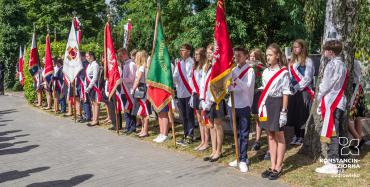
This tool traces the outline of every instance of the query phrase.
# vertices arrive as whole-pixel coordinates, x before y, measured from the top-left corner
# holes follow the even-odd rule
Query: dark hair
[[[95,53],[93,51],[89,51],[85,54],[89,54],[92,58],[93,57],[94,60],[96,60]]]
[[[326,50],[330,50],[334,52],[336,54],[334,55],[339,55],[342,51],[342,49],[343,47],[341,42],[337,40],[329,40],[331,41],[327,41],[324,45],[323,49]]]
[[[59,64],[63,65],[63,59],[61,58],[57,58],[56,63],[56,64],[60,63]]]
[[[207,61],[206,50],[203,48],[197,48],[195,51],[195,53],[199,53],[200,57],[200,59],[201,60],[197,61],[195,59],[194,57],[195,62],[194,65],[194,69],[200,68],[204,67],[203,66]],[[194,55],[195,57],[195,54]]]
[[[85,56],[86,52],[84,51],[80,51],[80,56]]]
[[[192,46],[189,44],[185,44],[181,45],[180,49],[182,49],[182,48],[186,49],[190,51],[192,50]]]
[[[235,52],[238,51],[242,52],[244,55],[248,56],[249,54],[248,50],[245,48],[241,46],[236,46],[238,47],[234,47],[234,50]]]
[[[123,48],[121,48],[117,50],[118,55],[119,54],[123,53],[124,54],[128,54],[128,53],[127,49]]]

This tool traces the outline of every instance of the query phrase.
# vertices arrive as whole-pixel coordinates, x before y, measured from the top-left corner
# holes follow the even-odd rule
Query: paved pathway
[[[236,169],[227,168],[216,164],[205,162],[186,154],[160,148],[148,143],[130,137],[118,136],[108,131],[97,128],[89,128],[85,126],[74,124],[71,120],[51,115],[29,106],[23,98],[18,96],[0,96],[0,186],[132,186],[254,186],[285,186],[278,182],[265,180],[259,177],[239,173]]]

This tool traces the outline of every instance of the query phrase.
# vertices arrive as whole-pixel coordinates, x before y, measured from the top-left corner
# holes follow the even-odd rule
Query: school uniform
[[[58,100],[58,104],[60,105],[62,114],[63,113],[66,112],[66,99],[64,91],[65,91],[64,86],[65,88],[64,81],[64,77],[62,69],[62,67],[55,66],[54,68],[53,81],[53,87],[57,98],[54,98]]]
[[[325,68],[322,80],[319,86],[319,92],[317,95],[317,100],[321,102],[320,110],[323,120],[323,125],[321,133],[321,141],[329,143],[328,148],[328,159],[336,159],[341,157],[340,151],[339,138],[343,136],[346,129],[344,129],[341,120],[344,114],[347,102],[347,100],[343,92],[344,92],[348,79],[348,72],[347,68],[345,64],[340,57],[335,57],[329,61]]]
[[[259,88],[262,86],[262,75],[263,71],[266,67],[260,62],[258,61],[256,62],[248,61],[248,63],[253,69],[255,73],[255,82],[254,91],[253,102],[251,110],[251,113],[257,115],[258,113],[258,103],[262,90],[258,89]]]
[[[294,63],[289,65],[290,88],[293,94],[289,96],[288,107],[288,118],[287,116],[289,126],[293,126],[295,130],[295,136],[298,138],[303,138],[304,134],[305,124],[309,116],[313,98],[314,98],[314,92],[312,84],[315,70],[314,67],[313,62],[310,58],[306,58],[304,66],[297,61]]]
[[[76,82],[76,86],[75,91],[76,97],[80,97],[82,102],[82,109],[83,111],[82,118],[89,121],[89,119],[90,121],[92,116],[91,111],[91,105],[90,100],[87,96],[85,90],[86,85],[85,84],[86,74],[86,70],[89,64],[87,61],[82,61],[83,69],[80,71],[75,80]],[[85,100],[86,98],[86,102]]]
[[[33,86],[35,91],[37,92],[41,92],[43,89],[44,88],[42,82],[43,82],[42,75],[43,68],[40,67],[38,71],[38,73],[37,71],[33,78],[34,79]]]
[[[232,91],[234,95],[234,99],[236,122],[237,136],[239,148],[240,162],[247,162],[248,156],[247,157],[248,142],[250,126],[250,121],[251,107],[253,103],[254,91],[255,78],[254,69],[250,66],[247,63],[242,66],[238,65],[232,69],[232,79],[233,81],[229,88],[229,91]],[[230,98],[227,104],[228,106],[228,114],[232,117],[232,102]],[[233,122],[231,119],[230,122],[231,127],[233,126]]]
[[[289,84],[290,80],[289,79],[289,73],[286,67],[280,67],[277,65],[274,67],[269,67],[264,70],[262,76],[262,85],[261,89],[263,89],[261,96],[258,103],[258,106],[260,125],[261,128],[266,130],[275,132],[278,131],[283,131],[283,127],[280,127],[279,121],[283,103],[283,95],[291,95]]]
[[[151,114],[151,107],[146,95],[145,96],[145,97],[141,99],[135,99],[136,103],[134,109],[136,116],[146,117],[147,116]],[[144,66],[140,66],[137,71],[136,74],[135,80],[138,80],[139,82],[139,85],[144,86],[146,86],[145,80],[146,74],[145,68]],[[138,79],[139,73],[143,74],[142,75],[141,79],[139,81]]]
[[[98,85],[99,77],[99,66],[97,62],[95,61],[93,61],[87,66],[85,80],[85,93],[87,93],[90,100],[91,101],[100,102],[101,100],[101,92]]]
[[[194,69],[193,67],[191,81],[192,94],[190,102],[191,102],[192,108],[197,109],[195,110],[200,110],[199,105],[200,101],[199,96],[200,98],[200,86],[203,74],[203,69],[201,68]]]
[[[132,109],[133,109],[134,102],[135,102],[131,95],[133,86],[135,80],[137,68],[136,64],[130,59],[128,59],[121,65],[122,69],[122,75],[123,83],[121,86],[122,92],[123,94],[121,98],[125,107],[124,118],[126,125],[126,130],[132,132],[136,131],[136,113],[134,113]]]
[[[189,102],[191,97],[192,91],[190,84],[191,84],[192,72],[193,67],[194,63],[193,59],[189,57],[190,58],[184,59],[186,60],[182,59],[176,62],[175,69],[173,75],[174,82],[176,86],[177,100],[177,105],[179,110],[182,117],[183,126],[184,130],[184,136],[187,137],[193,137],[194,131],[194,111],[190,106]]]

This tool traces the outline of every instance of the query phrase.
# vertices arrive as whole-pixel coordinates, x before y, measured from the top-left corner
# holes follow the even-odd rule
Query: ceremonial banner
[[[23,86],[24,84],[24,75],[23,70],[24,58],[24,54],[21,47],[20,48],[19,54],[18,69],[17,67],[18,71],[17,72],[20,84]]]
[[[30,52],[29,67],[29,71],[32,77],[38,72],[40,64],[39,59],[39,57],[37,47],[36,34],[34,31],[32,39],[32,43]]]
[[[47,86],[48,87],[49,87],[52,80],[53,74],[53,69],[54,71],[52,58],[50,44],[50,38],[48,33],[46,37],[45,55],[45,62],[44,69],[42,74],[44,79],[45,79]]]
[[[105,26],[104,37],[104,55],[105,63],[104,61],[105,71],[105,75],[108,79],[108,85],[109,99],[111,98],[120,84],[121,82],[117,59],[111,34],[110,24],[107,22]]]
[[[79,49],[77,37],[73,20],[66,47],[64,58],[63,72],[66,76],[69,82],[73,82],[75,78],[83,68],[82,62],[81,62]]]
[[[128,49],[130,36],[132,27],[130,20],[131,22],[131,19],[128,19],[128,23],[124,25],[124,37],[123,48]]]
[[[154,45],[154,53],[152,54],[151,61],[149,68],[146,82],[148,86],[147,96],[148,100],[152,103],[154,109],[159,112],[171,101],[171,97],[174,93],[172,72],[169,53],[165,43],[165,39],[161,22],[159,12],[157,14]]]
[[[78,44],[82,43],[81,42],[82,36],[82,32],[80,26],[81,25],[80,22],[77,17],[74,17],[73,20],[73,24],[76,34]]]
[[[218,0],[216,11],[216,19],[214,33],[214,64],[212,68],[210,85],[210,89],[212,96],[213,96],[218,108],[218,105],[226,95],[226,90],[230,83],[232,66],[233,62],[233,51],[232,46],[228,32],[223,4],[223,0]]]

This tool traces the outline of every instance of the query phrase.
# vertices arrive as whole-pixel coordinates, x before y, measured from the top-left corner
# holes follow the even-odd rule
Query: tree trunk
[[[342,42],[343,46],[342,57],[345,63],[347,64],[348,72],[350,72],[350,78],[346,87],[345,94],[348,102],[352,92],[352,86],[353,78],[352,69],[354,57],[354,52],[353,45],[351,38],[357,19],[356,9],[358,8],[358,0],[328,0],[326,6],[325,27],[323,39],[323,45],[328,39],[329,33],[335,31],[337,32],[337,38]],[[320,142],[320,134],[322,126],[322,117],[315,112],[320,102],[315,99],[312,105],[309,117],[306,124],[305,140],[300,152],[310,156],[311,158],[316,159],[320,157],[327,157],[327,145]],[[318,86],[322,79],[325,66],[329,60],[323,57],[322,56],[319,70],[315,92],[318,93]],[[347,112],[343,118],[344,123],[343,128],[347,129],[348,123]],[[345,129],[343,132],[348,132]]]

